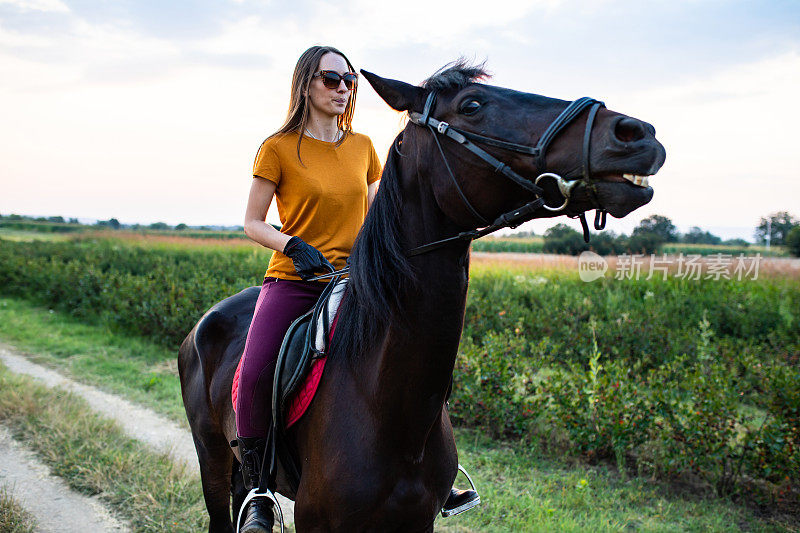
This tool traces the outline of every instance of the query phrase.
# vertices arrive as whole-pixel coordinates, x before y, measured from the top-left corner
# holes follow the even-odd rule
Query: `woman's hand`
[[[288,242],[283,250],[284,254],[292,259],[295,269],[298,274],[303,280],[307,280],[312,277],[318,272],[328,270],[332,272],[335,270],[332,264],[325,258],[323,254],[297,236],[293,236]]]

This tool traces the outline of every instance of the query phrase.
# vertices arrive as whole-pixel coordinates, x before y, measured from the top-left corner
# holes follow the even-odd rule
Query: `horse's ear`
[[[394,109],[398,111],[421,110],[427,91],[420,87],[396,80],[383,78],[363,69],[359,71],[367,80],[382,99]]]

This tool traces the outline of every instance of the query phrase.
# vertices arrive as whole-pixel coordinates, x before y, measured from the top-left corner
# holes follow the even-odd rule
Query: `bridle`
[[[514,228],[533,218],[536,211],[543,208],[555,212],[562,211],[568,205],[572,190],[580,181],[584,181],[598,207],[594,226],[598,231],[605,227],[606,212],[601,206],[591,174],[590,159],[590,145],[592,128],[599,108],[604,107],[604,103],[588,97],[582,97],[570,103],[548,126],[534,147],[492,138],[456,128],[446,122],[430,117],[438,94],[432,90],[428,95],[422,113],[409,112],[409,118],[412,123],[430,130],[452,182],[463,202],[474,217],[481,222],[483,228],[462,232],[455,236],[423,245],[409,250],[406,255],[414,256],[440,247],[454,240],[473,240],[506,227]],[[450,167],[438,138],[439,134],[450,138],[492,166],[494,170],[534,195],[535,199],[519,208],[502,214],[491,224],[474,208],[463,192]],[[546,171],[546,152],[553,140],[588,107],[589,109],[582,145],[582,177],[568,180],[555,173]],[[541,173],[532,183],[518,174],[507,165],[476,145],[472,141],[533,156]],[[563,204],[557,207],[546,206],[542,197],[544,190],[537,184],[544,178],[554,179],[564,199]],[[589,231],[585,216],[582,212],[579,216],[584,233],[584,239],[588,242]]]
[[[416,256],[442,247],[453,241],[471,241],[504,228],[514,228],[531,219],[540,208],[555,212],[562,211],[568,205],[572,191],[579,181],[584,181],[598,207],[594,223],[595,229],[600,230],[604,228],[606,220],[606,212],[601,206],[591,174],[590,159],[590,144],[592,128],[599,108],[605,107],[604,103],[589,97],[582,97],[570,103],[548,126],[534,147],[509,142],[462,130],[431,116],[438,94],[432,90],[428,95],[422,113],[409,111],[409,120],[414,124],[430,130],[452,182],[462,201],[470,212],[481,224],[480,228],[461,232],[455,236],[418,246],[406,252],[406,256]],[[474,154],[493,167],[495,171],[534,195],[534,199],[519,208],[502,214],[490,223],[471,204],[461,188],[448,162],[439,140],[439,135],[448,137]],[[582,146],[582,177],[567,180],[555,173],[546,171],[546,152],[552,142],[562,130],[589,108]],[[533,156],[541,173],[533,182],[521,176],[507,165],[478,146],[473,141],[503,149]],[[544,178],[554,179],[564,199],[563,204],[557,207],[546,206],[542,196],[545,191],[537,184]],[[584,212],[577,216],[581,222],[585,241],[589,242],[589,231]],[[310,280],[329,278],[348,272],[349,266],[344,269],[314,277]]]

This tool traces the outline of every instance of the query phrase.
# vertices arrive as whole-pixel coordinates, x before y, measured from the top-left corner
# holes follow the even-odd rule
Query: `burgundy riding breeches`
[[[236,413],[236,422],[237,434],[242,437],[265,437],[271,420],[271,404],[273,379],[279,350],[285,335],[292,321],[311,309],[318,299],[327,283],[289,280],[267,277],[264,281],[256,305],[253,319],[248,332],[240,374]]]

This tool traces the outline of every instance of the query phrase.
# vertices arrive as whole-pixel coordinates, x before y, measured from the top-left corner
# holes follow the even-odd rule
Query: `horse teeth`
[[[632,174],[622,174],[623,178],[638,186],[647,187],[649,183],[649,176],[636,175]]]

